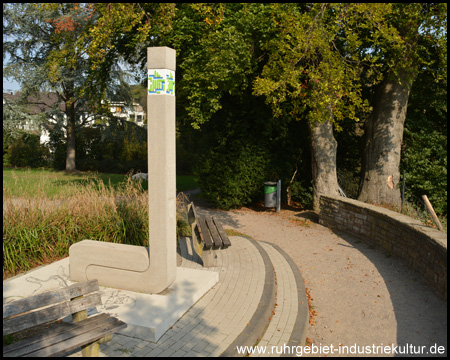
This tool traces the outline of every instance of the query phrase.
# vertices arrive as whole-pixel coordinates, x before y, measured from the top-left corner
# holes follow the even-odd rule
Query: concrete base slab
[[[174,283],[162,293],[153,295],[100,286],[102,301],[102,306],[97,306],[97,311],[112,314],[129,325],[120,333],[155,342],[191,307],[219,281],[219,274],[213,271],[182,268],[178,266],[176,279]],[[69,257],[7,280],[3,282],[3,304],[54,289],[69,286],[75,283],[69,280]]]

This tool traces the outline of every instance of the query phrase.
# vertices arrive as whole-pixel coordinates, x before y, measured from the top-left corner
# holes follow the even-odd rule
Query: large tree
[[[101,115],[108,111],[105,101],[108,97],[108,91],[114,91],[113,86],[119,84],[120,75],[118,49],[132,52],[142,39],[146,38],[153,23],[157,21],[151,19],[151,13],[143,9],[137,4],[93,4],[61,3],[43,4],[16,3],[3,5],[3,32],[4,36],[3,53],[9,55],[9,61],[4,69],[4,75],[13,78],[20,83],[24,102],[32,95],[37,96],[40,91],[50,91],[56,93],[60,101],[64,103],[65,124],[67,144],[66,171],[76,171],[75,152],[75,130],[81,115],[86,113]],[[56,106],[52,111],[55,119],[64,120]],[[164,16],[170,18],[171,14],[168,10]],[[161,6],[171,8],[170,4]]]
[[[380,66],[380,71],[384,78],[375,88],[373,103],[373,112],[365,125],[364,146],[362,162],[362,185],[360,191],[359,200],[379,204],[384,204],[399,207],[401,203],[399,166],[401,158],[401,147],[408,103],[412,85],[419,71],[425,67],[429,67],[437,61],[445,64],[439,67],[441,73],[434,73],[436,80],[446,76],[446,27],[447,8],[446,4],[415,4],[400,3],[396,4],[385,4],[385,14],[381,21],[374,24],[374,32],[366,38],[366,47],[371,50],[371,55]]]
[[[391,106],[404,107],[402,103],[409,92],[407,82],[400,83],[407,92],[397,100],[393,97],[384,100],[372,90],[396,86],[393,80],[414,78],[415,70],[408,65],[417,56],[411,56],[410,48],[415,48],[412,34],[417,34],[416,27],[420,22],[420,37],[442,38],[442,34],[435,30],[442,26],[442,18],[436,14],[441,11],[433,6],[389,4],[178,4],[173,30],[167,37],[152,36],[146,44],[173,46],[177,51],[177,107],[177,116],[180,121],[205,130],[212,128],[206,123],[220,118],[217,114],[231,111],[223,106],[244,101],[250,106],[259,103],[250,101],[248,89],[252,85],[255,95],[264,95],[273,112],[273,117],[284,125],[294,118],[307,120],[310,126],[310,140],[314,193],[314,208],[318,209],[319,195],[326,193],[337,194],[336,163],[337,144],[332,132],[341,130],[341,123],[366,119],[372,105],[374,110],[366,125],[366,155],[363,162],[365,176],[368,164],[380,163],[377,159],[385,160],[375,152],[391,153],[387,156],[396,164],[382,180],[377,182],[373,189],[392,188],[398,193],[395,169],[398,165],[397,147],[401,144],[401,127],[376,126],[377,114],[386,113]],[[229,117],[221,117],[225,122],[221,137],[213,137],[217,143],[224,144],[236,137]],[[383,142],[375,144],[386,135],[392,143]],[[145,62],[145,51],[140,51],[140,60]],[[402,12],[402,6],[411,10],[406,14]],[[417,20],[426,16],[428,20],[424,22]],[[415,13],[417,9],[430,10]],[[443,48],[442,40],[438,48]],[[365,177],[365,182],[372,177]]]
[[[336,168],[337,143],[333,134],[333,128],[340,130],[340,122],[346,117],[358,121],[356,110],[368,111],[367,103],[361,100],[359,77],[361,64],[353,58],[352,54],[358,43],[349,31],[343,28],[346,14],[343,5],[317,4],[308,5],[286,4],[273,4],[272,9],[272,20],[278,30],[278,35],[268,41],[265,47],[269,54],[269,59],[260,76],[255,83],[254,92],[258,95],[264,95],[272,106],[275,116],[286,116],[283,105],[287,102],[291,103],[290,114],[308,120],[310,127],[310,142],[314,197],[313,206],[315,210],[319,210],[319,199],[321,194],[339,195]]]

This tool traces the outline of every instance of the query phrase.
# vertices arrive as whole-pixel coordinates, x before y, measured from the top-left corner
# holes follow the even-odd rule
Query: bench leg
[[[204,268],[205,267],[213,267],[215,266],[215,262],[216,252],[215,250],[209,249],[210,250],[203,249],[202,259]]]
[[[82,348],[82,356],[85,357],[98,357],[99,349],[99,341],[96,341],[92,343],[83,347]]]
[[[98,357],[99,353],[99,346],[100,344],[108,342],[112,340],[112,338],[113,334],[110,334],[90,344],[83,347],[82,348],[82,356],[85,357]]]
[[[113,334],[109,334],[98,340],[92,343],[82,347],[82,356],[85,357],[98,357],[99,350],[99,346],[100,344],[108,342],[112,340],[112,338]],[[78,322],[87,319],[87,314],[86,310],[85,310],[72,314],[72,318],[73,322]]]
[[[203,258],[203,245],[200,239],[197,235],[193,229],[192,237],[193,243],[193,249],[196,254],[200,257]]]

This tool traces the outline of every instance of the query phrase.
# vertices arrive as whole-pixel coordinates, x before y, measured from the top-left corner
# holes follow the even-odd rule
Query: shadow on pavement
[[[346,241],[371,261],[382,277],[389,292],[397,323],[397,344],[402,347],[407,347],[410,352],[404,355],[400,354],[395,356],[410,356],[414,354],[413,350],[417,351],[419,346],[424,346],[423,356],[447,356],[447,303],[441,299],[428,287],[420,274],[408,268],[406,262],[402,259],[385,255],[381,250],[371,245],[342,232],[332,231]],[[445,347],[445,354],[437,354],[425,353],[437,345]],[[344,244],[337,244],[341,246],[349,246]]]

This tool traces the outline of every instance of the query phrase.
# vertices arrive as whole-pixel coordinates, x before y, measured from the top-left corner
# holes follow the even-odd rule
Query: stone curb
[[[308,299],[307,298],[305,285],[300,271],[295,263],[287,253],[277,245],[264,242],[275,248],[286,260],[290,266],[295,278],[297,286],[298,302],[298,309],[296,322],[289,341],[287,347],[292,349],[293,347],[304,346],[305,344],[309,319]],[[291,357],[296,355],[293,351],[291,354],[287,353],[283,353],[282,357]]]
[[[274,273],[272,263],[267,253],[257,241],[251,238],[246,237],[259,251],[263,259],[265,267],[265,280],[263,292],[259,304],[248,325],[232,343],[219,357],[235,357],[242,356],[237,353],[236,348],[239,346],[253,346],[263,334],[270,320],[269,319],[276,302],[276,290]]]

